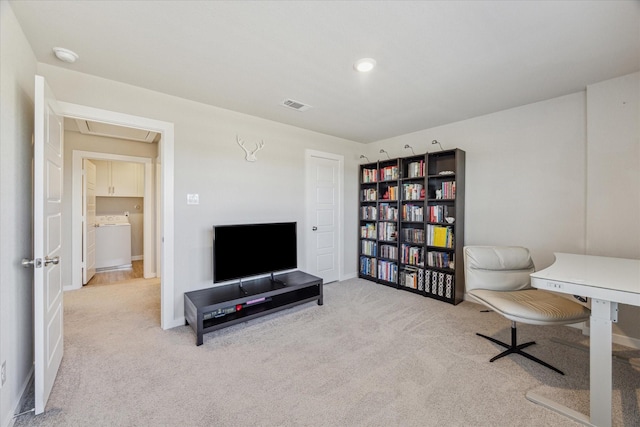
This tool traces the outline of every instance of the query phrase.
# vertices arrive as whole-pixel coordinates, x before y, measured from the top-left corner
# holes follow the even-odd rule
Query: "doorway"
[[[174,150],[174,127],[172,123],[69,103],[60,102],[61,112],[64,117],[100,122],[106,124],[141,129],[157,132],[161,135],[158,144],[158,164],[162,165],[159,175],[160,179],[156,186],[154,207],[149,206],[146,212],[157,211],[157,227],[153,227],[153,221],[148,222],[152,227],[144,233],[149,236],[157,236],[157,246],[160,245],[160,250],[156,251],[156,275],[161,277],[161,328],[168,329],[184,324],[182,319],[175,320],[173,299],[174,291],[174,190],[173,182]],[[76,226],[72,226],[72,262],[82,262],[82,245],[76,244],[81,241],[81,230]],[[82,212],[81,199],[72,194],[72,216],[78,216]],[[82,188],[81,175],[74,176],[72,182],[72,193],[81,194]],[[145,159],[145,182],[152,182],[152,174],[151,159]],[[82,156],[74,156],[74,168],[82,169]],[[82,280],[81,276],[72,278],[72,283],[76,286]],[[149,187],[149,197],[144,198],[150,202],[154,199]],[[73,225],[77,223],[72,220]]]
[[[143,191],[139,193],[135,192],[127,195],[138,195],[142,197],[101,197],[100,189],[96,190],[97,199],[95,211],[95,216],[104,215],[115,215],[117,211],[126,216],[133,234],[133,246],[142,246],[142,257],[134,251],[132,260],[144,259],[142,277],[151,278],[158,276],[157,271],[160,264],[155,262],[158,258],[156,252],[157,245],[156,241],[160,239],[155,226],[155,222],[161,222],[160,212],[154,202],[154,178],[152,158],[78,150],[73,150],[72,161],[72,224],[73,228],[72,237],[72,284],[64,290],[80,289],[87,280],[83,273],[87,267],[86,237],[90,232],[93,220],[87,215],[81,214],[87,209],[83,202],[86,189],[84,183],[86,175],[84,170],[87,160],[97,164],[113,163],[133,166],[140,165],[142,169],[142,175]],[[138,236],[143,240],[137,241]]]

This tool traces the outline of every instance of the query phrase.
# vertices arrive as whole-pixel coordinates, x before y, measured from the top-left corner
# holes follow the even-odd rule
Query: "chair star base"
[[[517,331],[515,322],[512,322],[511,331],[511,344],[507,344],[494,338],[478,333],[475,334],[504,347],[508,349],[489,360],[492,362],[505,356],[512,354],[519,354],[556,372],[562,375],[565,375],[562,371],[543,361],[521,350],[536,343],[533,341],[517,345]]]

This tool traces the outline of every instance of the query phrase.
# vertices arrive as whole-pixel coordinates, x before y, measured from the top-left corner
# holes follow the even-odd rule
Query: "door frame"
[[[123,155],[108,153],[73,150],[72,161],[72,262],[71,286],[65,286],[64,290],[73,290],[82,288],[83,284],[82,268],[83,258],[83,219],[82,215],[83,209],[83,200],[82,193],[84,177],[83,160],[110,160],[144,164],[144,169],[143,227],[143,258],[148,261],[144,263],[144,278],[151,278],[156,276],[156,258],[153,254],[155,250],[153,243],[158,237],[152,224],[161,218],[155,210],[152,174],[152,158]]]
[[[315,220],[314,218],[313,205],[311,194],[312,186],[310,175],[311,162],[313,157],[318,157],[336,161],[338,162],[338,192],[337,201],[338,205],[337,220],[337,240],[336,244],[338,263],[338,280],[343,280],[344,264],[343,254],[344,232],[344,156],[336,154],[309,149],[305,149],[305,232],[303,233],[306,258],[305,260],[307,267],[311,261],[311,251],[310,247],[313,240],[311,229]]]
[[[173,123],[76,104],[64,102],[59,102],[62,116],[66,117],[85,120],[97,121],[114,125],[131,127],[148,130],[160,133],[161,137],[158,143],[159,156],[162,164],[160,180],[157,184],[162,200],[159,201],[160,211],[156,211],[156,216],[160,223],[161,235],[157,237],[162,245],[159,268],[161,279],[161,329],[169,329],[184,324],[183,319],[175,319],[174,300],[175,287],[174,282],[174,141],[174,127]],[[73,252],[74,246],[78,242],[71,242]]]

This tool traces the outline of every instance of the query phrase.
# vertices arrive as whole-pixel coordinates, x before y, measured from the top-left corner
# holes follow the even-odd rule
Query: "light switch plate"
[[[190,205],[198,205],[199,203],[199,194],[187,194],[187,204]]]

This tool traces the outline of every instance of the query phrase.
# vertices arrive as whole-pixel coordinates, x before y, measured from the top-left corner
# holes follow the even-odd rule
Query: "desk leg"
[[[610,427],[612,423],[612,322],[617,322],[617,303],[592,298],[590,325],[590,420],[592,424],[601,427]]]

